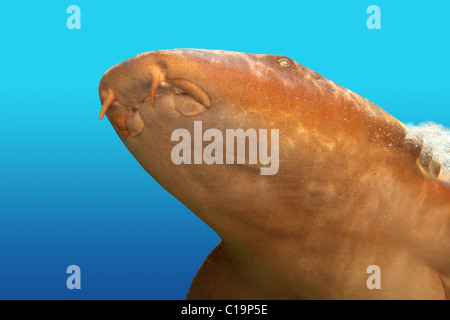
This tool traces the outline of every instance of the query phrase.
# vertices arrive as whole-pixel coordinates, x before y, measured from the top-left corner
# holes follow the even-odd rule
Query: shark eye
[[[284,68],[290,68],[292,64],[291,63],[288,59],[284,58],[278,60],[279,65]]]

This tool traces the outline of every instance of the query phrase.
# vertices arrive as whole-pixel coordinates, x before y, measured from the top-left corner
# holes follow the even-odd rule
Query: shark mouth
[[[164,100],[183,116],[193,116],[201,113],[211,106],[211,101],[207,93],[201,87],[189,80],[180,78],[172,79],[165,79],[165,75],[161,68],[155,66],[151,71],[151,83],[147,84],[149,88],[148,95],[144,97],[140,103],[131,106],[123,101],[124,99],[119,100],[115,92],[111,87],[107,87],[106,99],[102,99],[102,106],[99,118],[101,121],[106,113],[109,119],[115,128],[119,130],[124,136],[136,136],[140,134],[144,127],[144,123],[138,112],[139,106],[143,103],[150,101],[152,106],[156,108],[156,100],[158,96],[165,96],[169,99]]]

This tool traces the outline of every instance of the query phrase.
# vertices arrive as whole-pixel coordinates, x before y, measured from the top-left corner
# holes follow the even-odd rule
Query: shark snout
[[[172,107],[183,116],[193,116],[201,113],[211,106],[211,100],[206,91],[190,79],[188,72],[183,72],[183,68],[177,64],[175,71],[171,71],[171,63],[155,62],[150,55],[135,58],[117,65],[108,70],[103,76],[99,85],[99,94],[102,105],[99,116],[100,120],[107,115],[112,124],[126,136],[130,134],[134,136],[139,134],[143,127],[143,122],[139,116],[138,109],[150,100],[152,107],[157,108],[157,103]]]

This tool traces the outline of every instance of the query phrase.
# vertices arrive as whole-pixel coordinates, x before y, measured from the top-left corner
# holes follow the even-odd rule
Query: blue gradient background
[[[437,121],[449,127],[450,45],[450,1],[333,1],[287,1],[281,2],[243,1],[87,1],[70,1],[4,2],[0,11],[1,49],[0,202],[0,299],[184,299],[192,279],[204,259],[219,241],[218,236],[198,218],[158,185],[138,164],[119,139],[108,121],[98,121],[100,106],[97,89],[101,75],[112,66],[141,52],[172,48],[205,48],[285,55],[373,101],[404,122]],[[80,265],[82,272],[82,290],[67,290],[65,269],[72,264]],[[367,6],[379,4],[382,14],[382,30],[370,30],[366,28]],[[81,30],[66,29],[66,7],[76,3],[81,9]]]

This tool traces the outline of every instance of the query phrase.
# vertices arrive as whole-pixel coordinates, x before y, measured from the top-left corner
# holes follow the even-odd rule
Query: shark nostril
[[[184,116],[188,116],[186,117],[198,115],[202,113],[206,110],[206,107],[202,104],[200,103],[189,95],[187,94],[179,94],[174,96],[174,107],[176,111],[177,111]]]
[[[178,79],[174,79],[168,80],[168,82],[177,88],[181,90],[180,91],[186,93],[184,94],[189,95],[192,97],[201,104],[206,107],[210,107],[211,103],[210,99],[207,93],[200,87],[194,83],[188,80],[180,78],[176,78]]]

